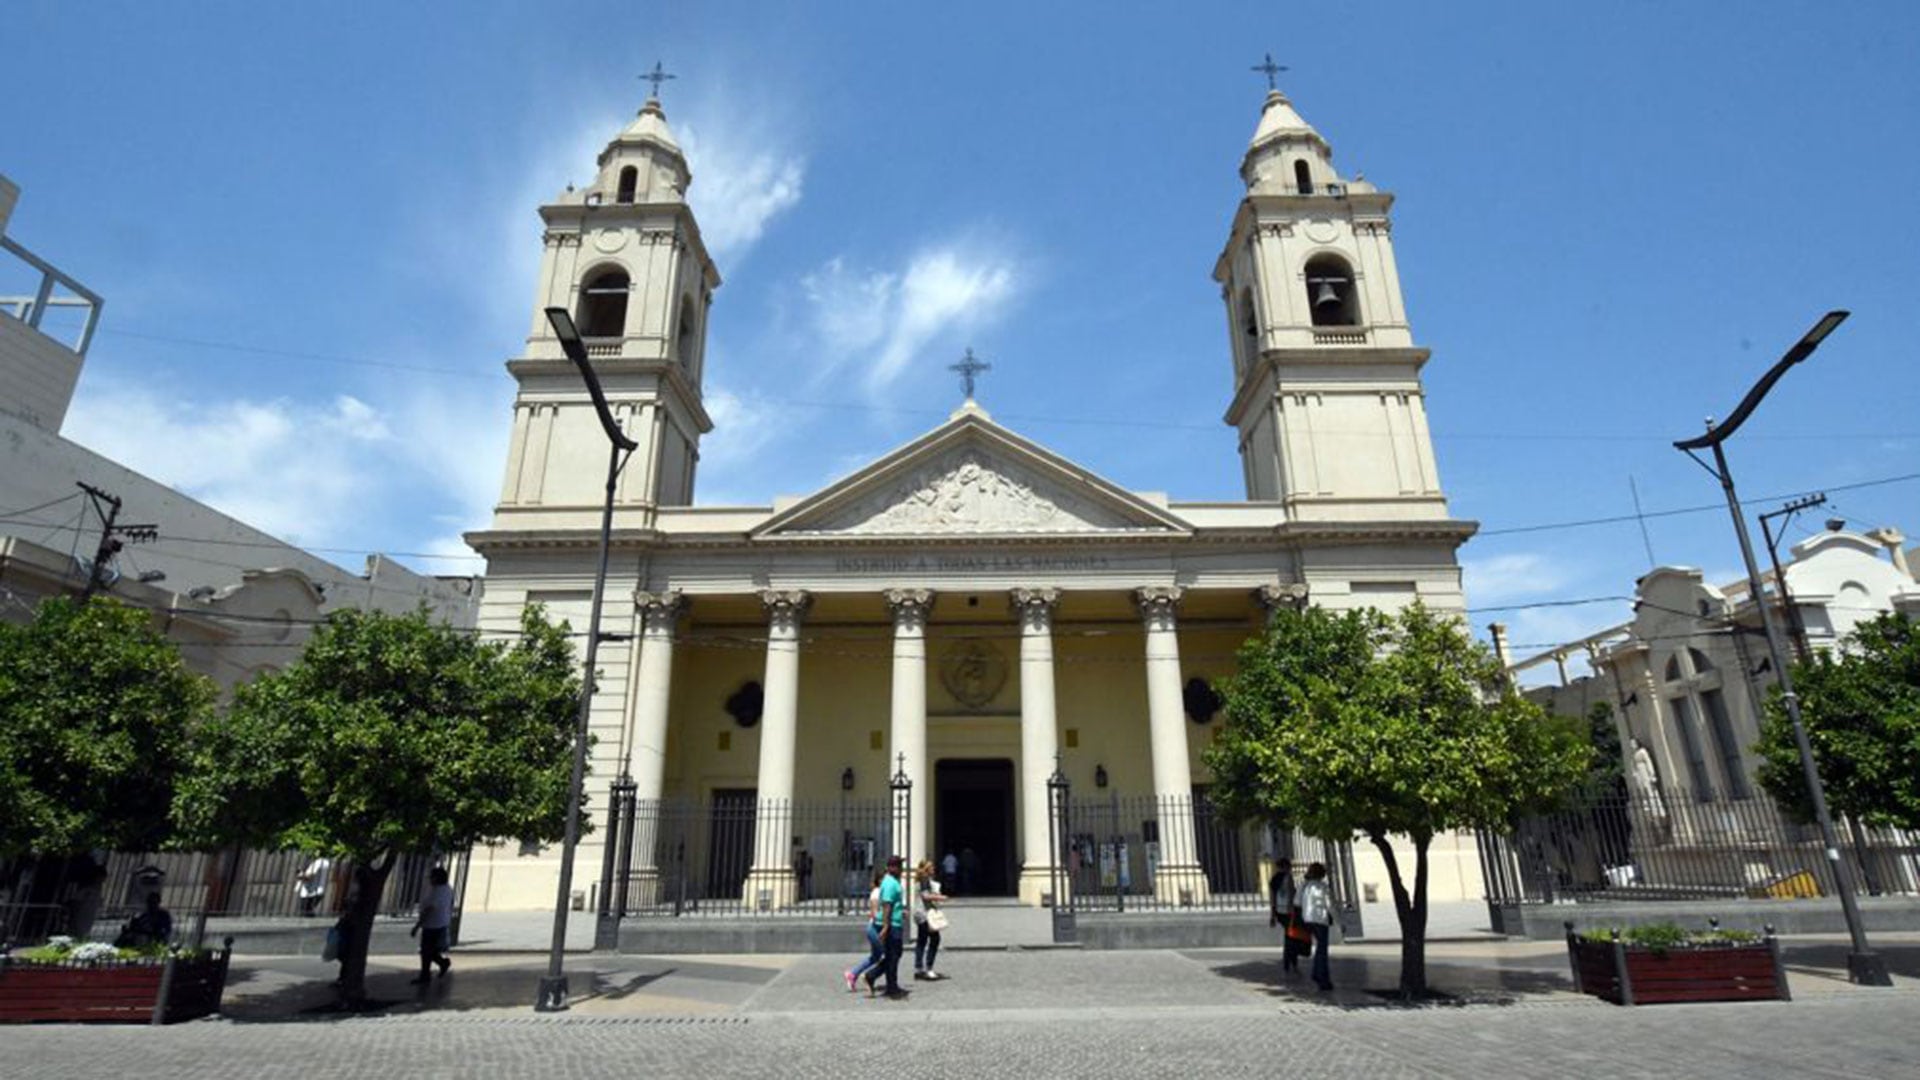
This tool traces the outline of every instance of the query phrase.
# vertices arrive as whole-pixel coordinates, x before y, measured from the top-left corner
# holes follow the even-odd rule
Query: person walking
[[[1316,861],[1309,865],[1298,894],[1299,916],[1305,924],[1312,938],[1313,950],[1311,973],[1312,980],[1323,991],[1331,991],[1333,987],[1330,977],[1328,951],[1331,916],[1331,894],[1326,878],[1327,871],[1324,864]]]
[[[414,985],[424,985],[430,980],[432,967],[437,965],[443,978],[449,973],[451,964],[447,951],[454,896],[447,869],[435,866],[430,874],[430,886],[422,900],[419,915],[409,934],[419,936],[420,974],[410,982]]]
[[[943,931],[949,919],[942,908],[946,898],[940,881],[934,877],[934,866],[931,860],[922,860],[916,867],[914,872],[918,901],[914,913],[917,930],[915,945],[915,965],[913,978],[936,981],[946,978],[934,970]]]
[[[869,896],[865,933],[869,946],[869,955],[860,963],[845,972],[844,976],[849,994],[854,992],[861,976],[880,965],[884,958],[884,947],[880,932],[880,916],[879,901],[880,887],[885,874],[876,868],[872,875],[872,886]]]
[[[1280,928],[1282,935],[1282,973],[1292,974],[1297,972],[1302,938],[1310,939],[1301,920],[1298,899],[1298,887],[1293,877],[1291,859],[1281,858],[1269,883],[1270,909],[1270,925]]]
[[[864,976],[870,992],[875,990],[877,979],[883,976],[886,984],[885,995],[889,1000],[903,1000],[909,993],[899,985],[898,969],[903,950],[903,937],[905,932],[906,894],[901,878],[903,859],[895,854],[887,859],[887,872],[880,885],[877,898],[878,928],[883,955],[879,970],[869,969]]]
[[[317,855],[295,877],[295,889],[301,917],[310,917],[315,914],[325,896],[332,867],[330,859],[323,855]]]

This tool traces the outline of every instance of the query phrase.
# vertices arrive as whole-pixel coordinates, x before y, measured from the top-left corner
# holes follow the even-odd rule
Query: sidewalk
[[[1400,953],[1395,945],[1349,944],[1331,954],[1335,992],[1322,995],[1304,976],[1283,976],[1275,949],[990,952],[942,953],[943,982],[907,982],[915,993],[907,1003],[875,1001],[847,992],[841,973],[855,955],[760,956],[575,956],[567,959],[575,1016],[634,1019],[837,1015],[865,1009],[979,1019],[1127,1014],[1158,1016],[1170,1011],[1254,1009],[1317,1012],[1395,1007],[1384,995],[1397,985]],[[1555,942],[1439,943],[1428,947],[1429,984],[1460,1007],[1555,1006],[1609,1010],[1617,1008],[1571,991],[1564,947]],[[453,975],[419,988],[408,984],[416,969],[402,957],[375,957],[369,964],[369,991],[382,1014],[481,1018],[528,1017],[545,959],[529,955],[478,954],[455,950]],[[306,957],[240,957],[234,963],[223,1015],[239,1023],[327,1018],[334,966]],[[1873,997],[1920,995],[1920,935],[1876,942],[1897,977],[1893,990],[1854,987],[1845,981],[1845,938],[1790,942],[1787,959],[1795,1002],[1859,995]]]

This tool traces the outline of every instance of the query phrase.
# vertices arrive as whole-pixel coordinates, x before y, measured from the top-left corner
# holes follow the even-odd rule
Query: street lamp
[[[576,725],[563,849],[548,970],[539,985],[534,1009],[541,1012],[562,1011],[568,1007],[568,983],[563,969],[573,865],[579,837],[580,809],[587,752],[590,708],[593,694],[602,603],[609,558],[613,502],[619,473],[638,444],[624,433],[612,415],[601,386],[590,365],[585,346],[569,312],[563,307],[548,307],[545,313],[566,356],[577,366],[588,389],[611,446],[599,540],[599,560],[592,593],[585,660],[585,672]]]
[[[1827,313],[1756,383],[1721,426],[1709,421],[1704,435],[1673,443],[1716,477],[1724,490],[1747,572],[1750,591],[1760,615],[1772,663],[1779,680],[1784,709],[1790,721],[1825,848],[1853,946],[1848,958],[1849,980],[1861,985],[1888,986],[1892,985],[1885,963],[1868,945],[1850,874],[1840,857],[1838,841],[1802,719],[1799,702],[1779,632],[1763,595],[1759,571],[1723,447],[1723,442],[1734,434],[1787,369],[1806,359],[1849,314],[1846,310]],[[1714,464],[1708,465],[1694,451],[1710,448]]]

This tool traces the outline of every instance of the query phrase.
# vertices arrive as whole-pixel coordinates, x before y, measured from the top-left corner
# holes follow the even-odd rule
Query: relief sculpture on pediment
[[[1122,523],[1113,515],[1066,496],[1049,497],[978,450],[969,450],[911,473],[877,497],[868,498],[838,516],[828,529],[853,533],[979,532],[1076,532],[1113,528]]]

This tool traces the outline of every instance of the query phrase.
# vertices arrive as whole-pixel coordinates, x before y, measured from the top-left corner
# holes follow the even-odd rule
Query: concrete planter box
[[[231,953],[230,947],[203,959],[113,963],[99,965],[30,963],[0,958],[0,1023],[51,1022],[170,1023],[203,1017],[219,1011]]]
[[[1585,941],[1569,929],[1566,936],[1575,989],[1623,1006],[1681,1002],[1791,1000],[1786,975],[1780,960],[1777,941],[1770,932],[1763,941],[1751,944],[1717,944],[1681,945],[1659,950],[1630,944],[1616,937],[1611,941]]]

